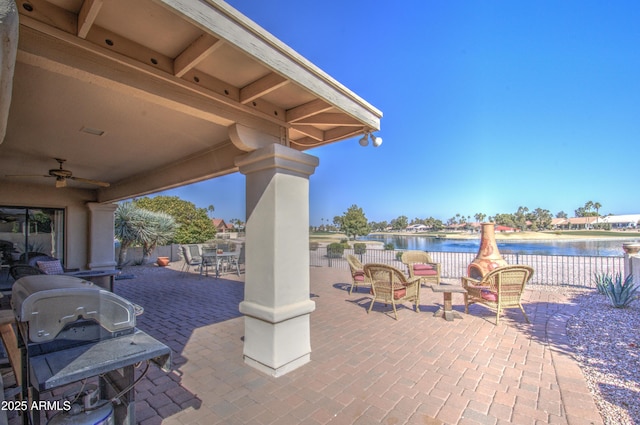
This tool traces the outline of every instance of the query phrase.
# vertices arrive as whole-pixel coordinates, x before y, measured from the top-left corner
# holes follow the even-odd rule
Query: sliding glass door
[[[64,209],[45,208],[0,206],[0,258],[3,264],[26,263],[29,258],[37,254],[43,254],[58,258],[64,263]]]

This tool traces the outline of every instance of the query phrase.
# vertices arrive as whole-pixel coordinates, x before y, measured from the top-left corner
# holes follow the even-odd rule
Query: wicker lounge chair
[[[397,315],[396,304],[410,301],[414,303],[416,312],[419,312],[420,277],[408,278],[399,270],[394,267],[383,264],[364,264],[364,270],[371,283],[371,293],[373,296],[370,307],[367,311],[369,313],[376,301],[392,305],[396,321]]]
[[[521,303],[521,298],[525,285],[531,278],[533,274],[533,270],[530,266],[516,265],[510,265],[495,269],[484,276],[481,281],[467,277],[462,277],[462,286],[466,289],[465,300],[465,312],[468,313],[468,308],[471,303],[480,303],[496,310],[496,326],[499,322],[499,319],[502,309],[519,307],[527,322],[530,323],[525,311]]]
[[[370,280],[364,271],[364,266],[356,256],[352,255],[347,255],[347,261],[349,265],[352,279],[352,283],[349,292],[350,296],[355,286],[356,290],[359,284],[370,284]]]
[[[427,252],[423,251],[404,251],[401,258],[402,263],[406,265],[409,277],[420,277],[422,283],[427,284],[427,282],[432,282],[439,286],[441,277],[441,268],[439,263],[435,263]]]

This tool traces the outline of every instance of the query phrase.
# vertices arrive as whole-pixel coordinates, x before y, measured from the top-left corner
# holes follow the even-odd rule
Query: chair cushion
[[[401,288],[394,290],[394,299],[396,299],[397,300],[406,296],[406,289],[404,288]],[[370,289],[370,294],[374,295],[373,294],[373,288]]]
[[[437,275],[437,271],[433,269],[422,269],[418,270],[414,269],[414,275],[417,276],[435,276]]]
[[[432,270],[435,268],[431,265],[427,264],[422,264],[418,263],[413,265],[413,269],[414,271],[421,270]]]
[[[52,260],[48,261],[37,261],[38,268],[44,273],[50,275],[58,275],[64,273],[60,260]]]
[[[364,272],[360,271],[358,271],[354,274],[353,279],[356,281],[360,282],[364,282],[365,280],[365,276]]]
[[[491,291],[486,289],[482,289],[481,292],[481,296],[484,300],[496,302],[498,298],[497,299],[497,294]]]
[[[394,290],[394,299],[400,299],[406,296],[406,290],[405,288],[402,288]]]

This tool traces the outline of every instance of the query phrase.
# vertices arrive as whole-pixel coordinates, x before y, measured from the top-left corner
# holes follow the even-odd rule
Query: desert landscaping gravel
[[[580,306],[578,313],[571,317],[567,323],[567,335],[574,350],[574,356],[579,363],[605,424],[640,424],[640,300],[637,299],[624,309],[614,308],[606,296],[594,290],[586,292],[575,291],[572,295],[572,300]]]

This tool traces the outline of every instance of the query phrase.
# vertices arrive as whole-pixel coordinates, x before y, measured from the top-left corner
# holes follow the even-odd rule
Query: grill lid
[[[80,319],[92,319],[109,332],[117,332],[135,327],[135,312],[134,305],[125,299],[108,291],[103,290],[89,282],[75,277],[62,275],[34,275],[18,279],[13,286],[11,304],[18,322],[28,322],[30,341],[40,343],[53,340],[67,325]]]

